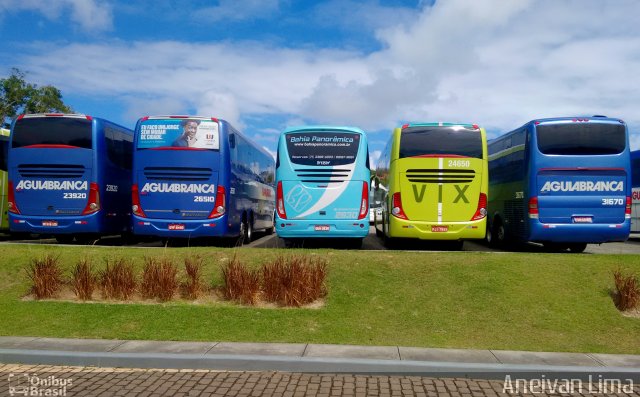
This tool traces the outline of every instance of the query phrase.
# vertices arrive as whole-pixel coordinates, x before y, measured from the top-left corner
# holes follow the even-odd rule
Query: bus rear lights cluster
[[[101,206],[100,204],[99,185],[93,181],[90,185],[88,200],[87,204],[85,208],[82,212],[82,215],[87,215],[92,214],[100,210]]]
[[[218,218],[224,215],[226,211],[225,205],[226,199],[226,192],[223,186],[218,185],[217,190],[215,201],[214,208],[208,217],[209,218]]]
[[[487,197],[485,193],[480,193],[478,203],[477,209],[474,215],[471,220],[473,221],[480,220],[486,217],[487,213],[486,206],[487,208]]]
[[[142,209],[140,203],[139,191],[138,186],[137,184],[133,184],[131,190],[132,188],[132,211],[134,215],[141,217],[146,218],[146,215]]]
[[[278,215],[281,219],[287,219],[286,210],[285,210],[283,194],[282,182],[280,180],[277,185],[276,198],[276,208]],[[284,227],[284,224],[281,226]]]
[[[392,214],[396,217],[402,219],[408,220],[408,218],[404,212],[402,207],[401,196],[400,192],[397,192],[393,194],[392,199]]]
[[[74,221],[74,224],[85,225],[89,224],[88,223],[88,221],[84,220],[80,220],[82,221]]]
[[[538,198],[539,197],[535,196],[530,198],[528,206],[528,210],[529,218],[536,219],[538,219],[539,215],[538,202]]]
[[[632,200],[631,196],[626,196],[625,216],[625,219],[629,219],[631,218],[632,210]]]
[[[20,212],[16,203],[14,186],[12,181],[8,181],[7,185],[8,189],[8,212],[16,214],[20,214]]]
[[[363,182],[362,194],[361,199],[361,205],[359,214],[358,219],[363,219],[368,215],[369,211],[369,201],[368,203],[369,195],[369,189],[368,184],[367,182]]]

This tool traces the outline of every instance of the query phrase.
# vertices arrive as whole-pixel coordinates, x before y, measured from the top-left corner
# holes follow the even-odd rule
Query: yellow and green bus
[[[384,237],[386,245],[392,245],[396,238],[406,238],[426,240],[443,240],[456,241],[455,246],[461,250],[464,239],[484,239],[486,230],[486,224],[488,184],[488,165],[486,131],[475,124],[437,123],[411,123],[394,130],[377,164],[374,188],[383,191],[382,216],[375,216],[376,235]]]
[[[0,232],[8,232],[9,227],[8,220],[8,212],[7,207],[8,199],[7,194],[8,196],[8,170],[7,161],[8,153],[9,135],[10,131],[6,129],[0,128],[0,205],[0,213],[1,217],[0,226]]]

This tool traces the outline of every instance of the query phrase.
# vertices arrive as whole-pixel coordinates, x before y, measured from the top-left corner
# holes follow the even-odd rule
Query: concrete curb
[[[273,371],[319,373],[337,373],[423,376],[436,377],[465,377],[489,379],[503,379],[506,375],[523,378],[539,378],[543,375],[556,378],[592,380],[605,379],[631,379],[640,383],[640,356],[626,355],[450,349],[436,349],[389,346],[366,346],[266,343],[126,341],[118,340],[42,338],[28,337],[0,337],[0,363],[81,366],[172,369],[207,369],[227,371]]]

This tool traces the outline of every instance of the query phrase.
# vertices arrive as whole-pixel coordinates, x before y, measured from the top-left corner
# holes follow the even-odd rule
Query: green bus
[[[0,228],[0,232],[8,232],[9,228],[7,206],[8,208],[8,167],[7,163],[9,139],[9,130],[0,128],[0,195],[1,193],[0,202],[0,211],[1,217]]]

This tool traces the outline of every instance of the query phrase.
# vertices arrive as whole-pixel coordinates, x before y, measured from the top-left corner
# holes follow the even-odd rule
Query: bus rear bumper
[[[369,222],[368,217],[360,220],[331,220],[303,221],[277,218],[276,219],[276,233],[282,238],[362,238],[366,237],[369,233]]]
[[[11,232],[20,233],[49,234],[53,235],[60,234],[100,233],[105,229],[101,226],[102,220],[102,216],[99,212],[90,215],[76,216],[53,217],[49,216],[37,216],[13,214],[9,214],[9,227]]]
[[[409,238],[425,240],[451,240],[474,239],[484,239],[486,231],[486,217],[480,220],[465,222],[442,222],[444,223],[405,220],[391,217],[389,228],[389,235],[393,238]]]
[[[537,242],[579,243],[589,243],[596,244],[608,242],[619,242],[628,240],[630,229],[630,220],[626,219],[624,223],[618,224],[544,224],[533,219],[530,223],[530,241]]]
[[[152,219],[133,216],[132,221],[132,230],[134,235],[176,238],[218,237],[227,237],[228,229],[226,225],[227,216],[215,219],[185,220]]]

